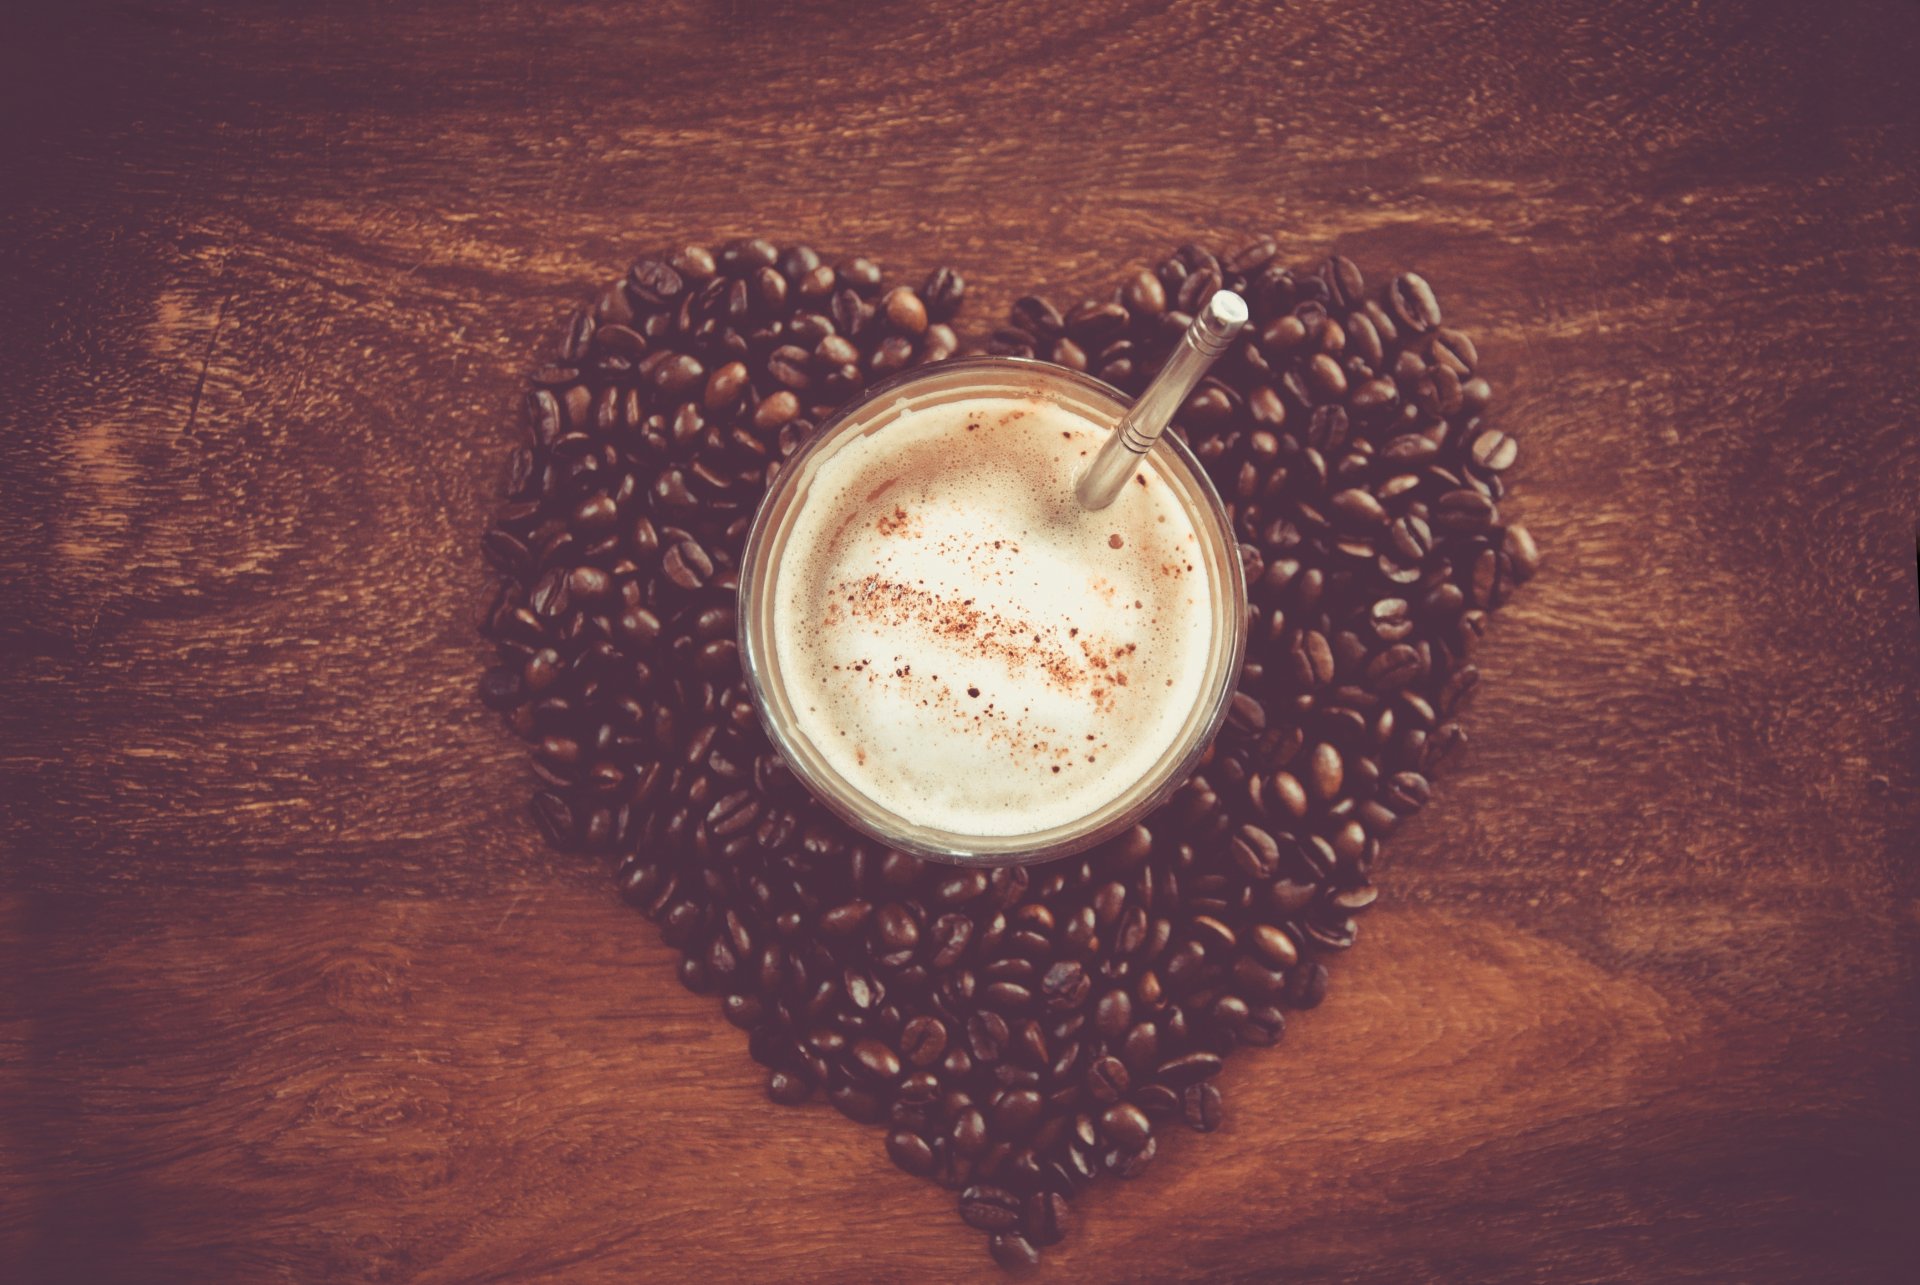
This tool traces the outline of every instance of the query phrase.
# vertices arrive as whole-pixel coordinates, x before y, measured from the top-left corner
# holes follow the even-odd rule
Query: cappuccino
[[[1157,455],[1142,459],[1119,501],[1097,513],[1079,507],[1073,484],[1112,428],[1043,393],[998,390],[949,400],[897,398],[819,464],[774,560],[768,604],[771,647],[795,728],[859,794],[915,825],[977,836],[1025,836],[1089,817],[1142,781],[1186,733],[1205,701],[1225,590],[1218,557],[1207,558],[1192,507],[1164,476]]]

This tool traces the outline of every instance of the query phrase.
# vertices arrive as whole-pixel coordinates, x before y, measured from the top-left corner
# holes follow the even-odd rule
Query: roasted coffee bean
[[[1483,472],[1498,473],[1510,468],[1517,458],[1518,449],[1515,440],[1499,430],[1488,428],[1479,433],[1469,444],[1469,452],[1473,464]]]
[[[986,1116],[976,1107],[969,1105],[959,1110],[955,1115],[950,1131],[951,1144],[957,1153],[970,1159],[975,1158],[984,1153],[990,1144]]]
[[[924,364],[945,360],[958,350],[958,339],[951,327],[936,322],[928,327],[920,345],[918,361]]]
[[[1078,342],[1089,348],[1102,346],[1128,324],[1129,316],[1125,308],[1118,304],[1088,302],[1077,307],[1063,319],[1067,333]]]
[[[1146,1145],[1152,1135],[1151,1122],[1139,1108],[1128,1103],[1120,1103],[1104,1111],[1100,1118],[1102,1136],[1115,1145],[1127,1151],[1135,1151]]]
[[[999,1138],[1010,1140],[1021,1140],[1028,1136],[1039,1121],[1044,1105],[1040,1094],[1030,1089],[1015,1088],[1004,1091],[995,1102],[992,1117],[992,1127]]]
[[[904,286],[895,288],[887,294],[881,306],[889,324],[905,335],[918,336],[925,332],[929,322],[928,311],[920,296],[909,288]]]
[[[1132,317],[1141,318],[1159,317],[1167,308],[1167,299],[1164,286],[1152,272],[1140,271],[1128,279],[1122,289],[1121,301]]]
[[[1418,679],[1425,667],[1419,652],[1415,647],[1402,643],[1390,647],[1373,658],[1368,664],[1366,672],[1369,683],[1376,691],[1387,692],[1399,690]]]
[[[1027,1196],[1024,1209],[1024,1232],[1036,1245],[1047,1246],[1059,1243],[1064,1237],[1070,1221],[1070,1209],[1066,1198],[1057,1190],[1036,1190]]]
[[[812,1096],[813,1086],[806,1078],[790,1071],[776,1068],[769,1073],[767,1081],[767,1094],[772,1101],[784,1105],[795,1105],[805,1101]]]
[[[658,308],[668,306],[677,300],[684,288],[682,275],[668,264],[657,259],[643,259],[632,265],[627,274],[627,288],[636,299],[644,305]]]
[[[1396,277],[1389,289],[1388,298],[1395,319],[1410,332],[1420,334],[1431,330],[1441,324],[1441,315],[1435,295],[1425,279],[1413,272]]]
[[[916,1176],[926,1176],[932,1172],[935,1160],[933,1150],[926,1140],[917,1133],[904,1129],[895,1131],[888,1136],[887,1147],[889,1156],[901,1169]]]
[[[1060,337],[1065,331],[1065,322],[1060,312],[1050,301],[1038,296],[1025,296],[1015,300],[1010,313],[1010,322],[1037,339],[1050,340]]]
[[[1130,1151],[1120,1146],[1105,1153],[1103,1163],[1107,1170],[1115,1176],[1124,1179],[1136,1177],[1145,1170],[1156,1154],[1157,1140],[1150,1136],[1139,1149]]]
[[[990,1011],[977,1014],[967,1021],[968,1044],[974,1058],[981,1063],[992,1063],[998,1061],[1005,1047],[1009,1033],[1007,1022],[999,1013]]]
[[[1506,528],[1503,544],[1503,550],[1511,562],[1516,582],[1523,583],[1531,578],[1537,569],[1540,555],[1535,542],[1525,527],[1516,525]]]
[[[1187,1086],[1182,1095],[1183,1116],[1189,1126],[1199,1132],[1212,1132],[1218,1129],[1223,1119],[1223,1104],[1222,1095],[1218,1087],[1210,1083],[1200,1083]]]
[[[1253,927],[1251,940],[1261,956],[1275,968],[1288,968],[1298,962],[1299,954],[1295,941],[1282,929],[1274,925],[1260,924]]]
[[[1253,734],[1262,731],[1267,723],[1264,709],[1259,701],[1246,692],[1236,692],[1230,704],[1227,717],[1230,726],[1244,734]]]
[[[1022,1212],[1022,1201],[1011,1192],[997,1186],[978,1185],[967,1188],[961,1195],[959,1205],[961,1218],[970,1225],[989,1232],[1007,1232],[1019,1226]]]
[[[1476,347],[1468,336],[1458,331],[1443,327],[1434,332],[1426,346],[1427,357],[1433,364],[1447,367],[1463,378],[1469,377],[1478,364],[1479,359]]]
[[[1109,1056],[1096,1059],[1089,1067],[1085,1082],[1087,1091],[1096,1101],[1107,1103],[1117,1103],[1126,1097],[1131,1077],[1125,1065],[1117,1058]]]
[[[670,547],[662,557],[661,570],[666,579],[683,591],[699,590],[714,573],[714,564],[702,546],[694,540],[683,540]]]
[[[1003,1232],[991,1235],[989,1239],[989,1250],[996,1263],[1001,1267],[1012,1270],[1035,1266],[1041,1261],[1041,1254],[1026,1237],[1016,1232]]]
[[[1041,990],[1050,1009],[1078,1009],[1085,1001],[1092,987],[1091,980],[1080,963],[1071,960],[1054,963],[1041,978]]]
[[[1257,1047],[1265,1047],[1277,1042],[1284,1032],[1285,1018],[1281,1009],[1271,1003],[1250,1008],[1247,1018],[1240,1028],[1239,1037],[1243,1043]]]
[[[1387,514],[1380,502],[1369,492],[1363,489],[1351,488],[1340,492],[1331,497],[1330,504],[1334,514],[1356,528],[1371,529],[1386,522]]]
[[[664,394],[671,396],[680,396],[696,386],[702,386],[706,375],[705,366],[696,358],[688,353],[668,354],[664,360],[652,367],[651,376],[653,385]]]
[[[1434,525],[1443,530],[1465,534],[1477,534],[1498,520],[1493,501],[1475,490],[1460,489],[1446,493],[1434,500]]]
[[[862,295],[869,295],[877,293],[883,280],[881,269],[874,261],[863,256],[856,256],[843,261],[838,268],[838,279],[840,284]]]
[[[879,1123],[885,1117],[885,1110],[879,1097],[873,1092],[849,1083],[829,1090],[827,1095],[829,1103],[849,1118],[863,1124]]]
[[[964,298],[965,286],[964,278],[950,268],[942,267],[931,273],[921,287],[920,293],[931,319],[935,322],[945,322],[951,319],[959,309]]]
[[[876,1080],[888,1081],[899,1077],[902,1068],[900,1059],[896,1053],[878,1040],[866,1039],[857,1042],[853,1048],[854,1058],[866,1074]]]

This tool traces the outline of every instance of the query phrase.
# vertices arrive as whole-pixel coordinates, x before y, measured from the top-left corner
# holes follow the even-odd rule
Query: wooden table
[[[752,231],[873,254],[913,278],[943,260],[967,275],[975,333],[1032,286],[1074,298],[1194,237],[1228,248],[1273,229],[1301,262],[1337,248],[1378,272],[1419,267],[1476,336],[1525,455],[1516,502],[1547,562],[1489,637],[1469,756],[1394,845],[1362,942],[1280,1048],[1229,1062],[1227,1130],[1172,1140],[1146,1177],[1091,1192],[1049,1279],[1892,1280],[1920,1253],[1920,905],[1915,864],[1920,712],[1914,570],[1920,416],[1920,11],[1907,4],[1295,4],[742,4],[98,5],[81,0],[13,18],[5,45],[0,398],[0,813],[5,856],[0,1033],[0,1279],[25,1280],[929,1279],[994,1271],[944,1191],[893,1172],[873,1130],[767,1102],[741,1035],[673,981],[670,956],[592,862],[546,851],[526,817],[523,752],[474,701],[479,556],[520,374],[569,303],[643,249]]]

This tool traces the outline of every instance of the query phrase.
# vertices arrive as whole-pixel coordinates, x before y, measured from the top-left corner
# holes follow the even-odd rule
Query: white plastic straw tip
[[[1212,295],[1196,320],[1196,341],[1203,351],[1216,354],[1224,349],[1248,321],[1249,315],[1246,303],[1237,293],[1222,289]]]

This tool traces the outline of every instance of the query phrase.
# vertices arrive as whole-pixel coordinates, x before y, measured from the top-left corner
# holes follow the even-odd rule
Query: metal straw
[[[1249,318],[1245,303],[1236,293],[1218,289],[1192,323],[1161,370],[1121,420],[1076,485],[1076,497],[1085,509],[1096,511],[1106,508],[1115,500],[1140,459],[1146,455],[1200,379],[1234,339]]]

